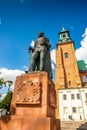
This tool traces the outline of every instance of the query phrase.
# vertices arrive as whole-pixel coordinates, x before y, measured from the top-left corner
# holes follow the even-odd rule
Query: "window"
[[[76,107],[72,107],[72,112],[75,113],[76,113]]]
[[[65,58],[68,58],[69,57],[67,52],[66,54],[65,52]]]
[[[69,80],[68,82],[68,86],[71,87],[71,81]]]
[[[67,99],[66,94],[63,95],[63,96],[64,101],[65,100]]]
[[[67,37],[65,36],[67,35],[63,34],[63,38]]]
[[[77,93],[77,99],[80,99],[80,95],[81,94]]]
[[[87,78],[84,74],[82,77],[82,80],[83,82],[87,82]]]
[[[75,98],[74,94],[71,94],[71,99],[75,99]]]

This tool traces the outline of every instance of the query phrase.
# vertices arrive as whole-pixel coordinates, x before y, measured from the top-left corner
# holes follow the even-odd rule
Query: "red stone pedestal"
[[[61,130],[59,129],[60,127],[59,120],[54,119],[56,118],[44,117],[34,117],[36,118],[29,117],[25,117],[11,116],[11,118],[10,116],[8,120],[8,117],[3,117],[1,124],[2,127],[1,130]]]
[[[22,75],[17,77],[16,80],[13,96],[11,106],[11,116],[5,117],[4,116],[1,122],[1,130],[38,130],[60,130],[60,122],[59,120],[55,118],[56,98],[56,95],[54,83],[48,77],[47,73],[45,72],[33,72],[35,73],[24,74]]]

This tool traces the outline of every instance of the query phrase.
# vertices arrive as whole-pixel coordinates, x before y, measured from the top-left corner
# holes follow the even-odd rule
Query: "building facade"
[[[84,115],[77,111],[77,109],[81,109],[79,111],[82,109],[83,112],[83,107],[85,107],[84,110],[86,107],[86,105],[82,105],[81,103],[86,100],[82,98],[81,97],[84,97],[85,93],[87,80],[84,86],[84,94],[83,93],[79,91],[82,87],[83,89],[83,77],[86,76],[87,76],[85,70],[83,75],[81,69],[79,72],[79,70],[76,58],[75,53],[74,41],[70,38],[70,34],[69,31],[64,29],[64,27],[62,27],[62,29],[59,33],[59,41],[56,45],[56,62],[55,79],[56,92],[57,98],[57,102],[56,117],[62,119],[66,120],[64,119],[72,118],[72,114],[73,116],[74,120],[76,116],[77,121],[78,120],[80,116],[80,118],[85,119]],[[79,100],[78,101],[76,97],[73,101],[71,97],[71,95],[74,93],[81,96]],[[67,97],[68,96],[67,100],[63,99],[63,97],[64,93]],[[76,113],[73,113],[73,109],[76,109]],[[77,107],[73,106],[73,104],[77,104]],[[72,104],[72,105],[69,104],[73,103]]]
[[[70,88],[68,89],[60,89],[59,92],[59,100],[60,98],[59,102],[60,118],[62,120],[77,120],[75,121],[82,120],[87,120],[87,88]]]

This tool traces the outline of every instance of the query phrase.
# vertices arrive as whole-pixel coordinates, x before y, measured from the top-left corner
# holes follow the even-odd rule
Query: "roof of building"
[[[79,61],[77,61],[78,67],[80,71],[87,71],[87,61],[81,60]]]

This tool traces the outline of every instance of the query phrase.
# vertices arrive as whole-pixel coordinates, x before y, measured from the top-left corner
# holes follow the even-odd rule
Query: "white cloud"
[[[56,59],[56,50],[54,49],[52,50],[51,51],[51,63],[52,69],[55,69]]]
[[[33,49],[34,47],[35,41],[32,40],[31,45],[30,45]]]
[[[75,53],[76,53],[77,60],[82,60],[87,61],[87,28],[85,28],[85,31],[83,35],[82,34],[82,39],[80,43],[81,43],[81,47],[77,49],[76,49]]]
[[[55,65],[54,62],[51,62],[52,71],[53,70],[55,69]]]
[[[51,62],[52,60],[55,64],[56,62],[56,50],[54,49],[52,50],[51,51]]]
[[[19,70],[15,69],[17,70],[13,70],[5,68],[1,68],[0,71],[1,72],[0,77],[4,79],[5,81],[9,80],[13,82],[12,88],[13,87],[16,79],[16,76],[20,75],[24,73],[24,71]]]

